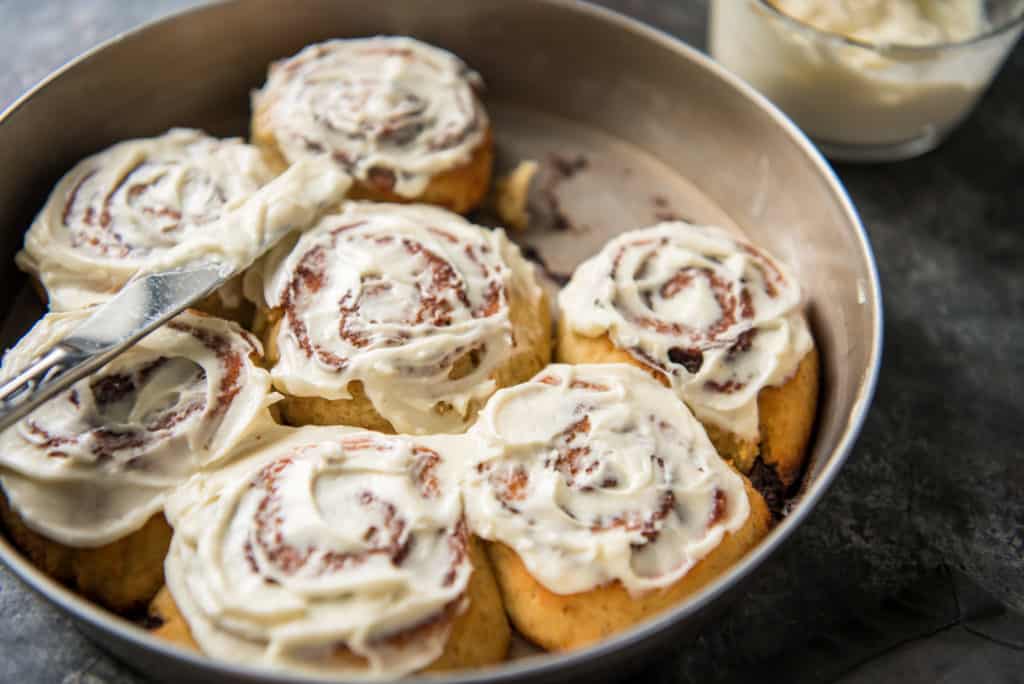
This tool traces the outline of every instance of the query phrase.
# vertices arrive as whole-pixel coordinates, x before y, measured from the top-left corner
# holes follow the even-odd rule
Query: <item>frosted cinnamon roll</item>
[[[17,256],[17,264],[39,281],[53,311],[75,310],[106,300],[138,273],[170,268],[201,259],[212,259],[243,267],[255,258],[260,241],[273,234],[307,225],[323,206],[339,202],[349,184],[349,178],[324,163],[299,167],[272,182],[278,169],[265,161],[259,150],[236,139],[218,140],[195,130],[174,129],[159,137],[122,142],[79,163],[61,179],[26,235],[24,249]],[[235,280],[210,297],[200,308],[231,317],[239,316],[243,301],[240,284]]]
[[[581,647],[627,628],[695,592],[735,562],[767,532],[771,517],[761,496],[717,454],[701,426],[670,391],[633,366],[622,364],[551,365],[527,383],[499,391],[492,397],[467,436],[478,441],[478,452],[468,465],[464,485],[467,511],[472,531],[486,540],[505,604],[514,626],[530,640],[551,651]]]
[[[550,312],[532,268],[502,232],[482,229],[447,211],[433,207],[352,202],[339,213],[325,217],[293,245],[283,244],[252,270],[246,285],[264,300],[255,325],[263,334],[275,387],[286,395],[280,407],[288,424],[344,424],[388,432],[413,433],[462,432],[493,390],[527,379],[546,364],[550,356]]]
[[[461,446],[450,437],[416,439],[338,428],[308,427],[285,431],[253,448],[227,469],[199,476],[174,495],[167,512],[176,530],[166,565],[168,596],[161,596],[151,610],[161,623],[158,633],[186,645],[193,643],[209,655],[236,662],[343,677],[396,678],[413,672],[482,666],[503,660],[509,644],[509,629],[485,554],[470,534],[464,520],[461,495],[448,452]]]
[[[307,47],[293,57],[273,64],[265,87],[253,95],[252,141],[288,164],[310,157],[327,157],[356,179],[352,197],[392,202],[420,202],[440,205],[461,214],[475,208],[485,196],[490,181],[493,153],[489,120],[477,95],[483,80],[450,52],[401,36],[328,41]]]
[[[562,313],[558,333],[558,360],[571,363],[625,362],[638,365],[674,391],[702,421],[718,451],[746,474],[766,464],[786,488],[799,477],[816,410],[818,386],[818,358],[804,314],[801,289],[789,269],[763,251],[717,228],[670,222],[623,234],[607,244],[598,255],[581,264],[559,298]]]
[[[271,422],[267,408],[273,397],[268,373],[257,365],[260,342],[231,322],[185,312],[95,373],[0,435],[0,481],[5,495],[0,512],[13,541],[43,570],[102,604],[120,612],[147,603],[162,583],[162,565],[171,534],[161,512],[168,492],[202,468],[224,461],[244,435]],[[89,311],[47,315],[5,356],[2,373],[4,379],[21,370],[26,362],[65,336]]]

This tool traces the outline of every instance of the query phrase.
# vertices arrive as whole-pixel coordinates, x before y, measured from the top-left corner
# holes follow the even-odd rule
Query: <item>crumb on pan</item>
[[[523,231],[529,226],[530,214],[528,206],[529,191],[531,183],[540,168],[538,162],[531,160],[525,160],[518,163],[512,171],[496,179],[493,201],[494,209],[503,224],[517,231]]]

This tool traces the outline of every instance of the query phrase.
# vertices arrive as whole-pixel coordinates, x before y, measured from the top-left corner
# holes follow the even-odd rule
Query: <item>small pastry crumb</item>
[[[525,231],[529,225],[530,219],[530,212],[528,207],[529,191],[533,179],[539,170],[540,166],[535,160],[525,160],[518,163],[512,171],[496,179],[493,200],[494,209],[503,224],[516,231]]]

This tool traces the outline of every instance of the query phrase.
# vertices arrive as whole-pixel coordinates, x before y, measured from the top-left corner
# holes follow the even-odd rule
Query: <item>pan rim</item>
[[[808,137],[764,96],[703,53],[666,32],[615,11],[580,0],[532,0],[541,5],[583,13],[662,46],[711,73],[735,89],[761,111],[767,113],[812,164],[824,180],[848,224],[854,229],[858,249],[869,274],[865,304],[871,307],[872,334],[867,364],[841,436],[817,477],[809,485],[792,511],[749,553],[687,601],[620,634],[579,650],[510,662],[489,668],[444,676],[445,681],[461,684],[475,684],[522,681],[535,677],[550,676],[634,648],[709,607],[750,574],[773,554],[810,515],[843,467],[862,428],[874,396],[881,365],[883,333],[883,305],[879,275],[870,240],[845,187]],[[107,633],[121,643],[187,662],[189,666],[231,680],[274,682],[339,682],[337,678],[278,671],[220,661],[166,642],[67,589],[28,562],[4,536],[0,535],[0,559],[20,580],[51,603],[92,629]],[[38,93],[105,50],[133,36],[244,0],[218,0],[204,5],[187,8],[120,33],[58,67],[0,113],[0,128]],[[400,681],[438,681],[437,677],[412,676]]]

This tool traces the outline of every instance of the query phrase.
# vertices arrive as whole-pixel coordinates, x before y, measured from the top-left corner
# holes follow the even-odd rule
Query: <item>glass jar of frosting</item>
[[[712,57],[756,87],[784,111],[833,159],[849,161],[891,161],[913,157],[933,149],[971,112],[1020,35],[1024,20],[1024,0],[712,0],[709,41]]]

